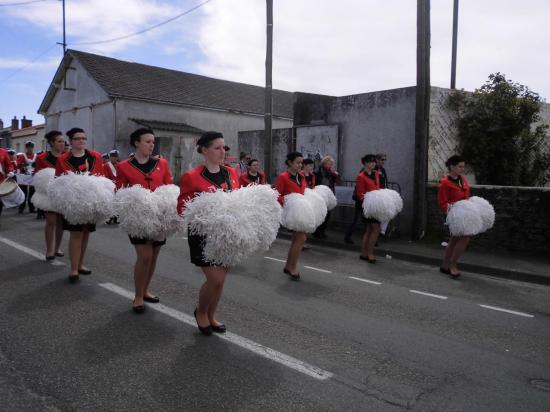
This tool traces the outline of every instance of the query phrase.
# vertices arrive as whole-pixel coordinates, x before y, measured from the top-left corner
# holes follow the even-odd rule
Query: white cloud
[[[0,69],[20,69],[21,67],[25,67],[29,70],[36,70],[49,69],[56,68],[59,64],[59,57],[53,57],[46,60],[42,60],[33,62],[32,60],[20,59],[0,58]]]

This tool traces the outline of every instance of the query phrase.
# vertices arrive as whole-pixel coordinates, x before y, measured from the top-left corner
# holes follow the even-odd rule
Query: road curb
[[[488,276],[538,284],[545,285],[550,285],[550,276],[547,276],[532,272],[520,271],[512,269],[495,266],[466,263],[460,262],[460,268],[465,271]],[[439,267],[441,259],[430,256],[393,250],[389,247],[381,247],[374,250],[377,256],[385,257],[388,253],[392,258]],[[343,250],[360,252],[360,247],[357,245],[350,245],[326,239],[321,240],[313,238],[308,238],[307,242],[312,245],[316,245]],[[277,237],[283,239],[291,240],[291,234],[279,232]]]

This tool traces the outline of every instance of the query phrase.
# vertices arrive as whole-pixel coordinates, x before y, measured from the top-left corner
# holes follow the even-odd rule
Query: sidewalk
[[[466,272],[471,272],[491,276],[546,285],[550,285],[550,258],[537,257],[501,252],[479,252],[469,248],[459,262],[459,268]],[[392,239],[387,241],[381,240],[375,250],[376,255],[382,257],[389,255],[394,259],[400,259],[439,267],[444,253],[444,247],[439,244],[430,243],[423,241],[414,242],[403,239]],[[352,245],[344,243],[344,233],[333,229],[326,232],[327,239],[318,239],[308,236],[308,244],[317,245],[360,252],[361,235],[355,234],[352,239],[356,243]],[[279,231],[279,238],[290,239],[290,234],[283,229]]]

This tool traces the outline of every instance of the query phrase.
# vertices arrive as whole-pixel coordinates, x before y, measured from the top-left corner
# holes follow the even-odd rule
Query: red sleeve
[[[34,175],[41,170],[47,167],[44,160],[44,154],[47,155],[47,152],[44,153],[39,155],[38,155],[36,159],[34,168],[33,172],[33,176]]]
[[[163,183],[166,184],[173,184],[174,181],[170,171],[170,169],[169,165],[167,161],[164,161],[164,174]]]
[[[181,176],[180,181],[180,193],[178,197],[177,208],[179,214],[182,214],[185,208],[185,203],[194,197],[196,192],[194,187],[192,183],[192,179],[190,173],[186,173]]]
[[[56,163],[55,171],[55,175],[56,177],[61,175],[65,173],[65,170],[63,166],[63,163],[66,157],[66,155],[64,154],[60,156],[59,156]]]
[[[470,188],[468,182],[464,176],[461,177],[463,182],[464,192],[465,199],[469,199],[470,197]]]
[[[275,188],[278,192],[279,193],[278,202],[282,205],[283,205],[284,197],[286,193],[285,189],[286,187],[286,179],[284,175],[285,174],[280,174],[277,178],[275,184]]]
[[[25,159],[23,155],[17,155],[16,158],[16,166],[17,170],[22,171],[26,167],[26,163]]]
[[[115,182],[116,188],[117,191],[121,188],[130,186],[129,185],[129,181],[124,171],[124,167],[117,167],[117,174]]]
[[[242,187],[245,187],[249,185],[250,183],[247,179],[246,175],[245,174],[241,174],[239,178],[239,182]]]
[[[7,151],[0,149],[0,158],[2,162],[2,167],[6,175],[11,172],[14,172],[15,170],[14,166]]]
[[[449,195],[449,187],[447,183],[447,179],[445,178],[439,182],[438,191],[438,197],[437,201],[438,203],[438,207],[445,213],[447,213],[448,207],[450,202]]]
[[[356,179],[356,198],[361,202],[363,202],[365,193],[367,192],[367,184],[366,179],[365,179],[360,175],[358,175]]]

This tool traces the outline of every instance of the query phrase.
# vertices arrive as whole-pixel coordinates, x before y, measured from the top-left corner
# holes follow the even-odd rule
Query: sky
[[[273,87],[279,89],[340,96],[403,87],[414,86],[416,78],[416,0],[274,0]],[[66,0],[67,42],[70,48],[130,61],[263,86],[265,73],[265,0],[211,0],[191,13],[151,31],[119,41],[96,44],[85,44],[119,37],[145,29],[201,4],[205,0]],[[459,13],[457,87],[472,90],[484,84],[490,74],[498,71],[515,81],[526,85],[546,99],[550,99],[550,65],[549,40],[550,0],[461,0]],[[4,6],[26,0],[0,0],[0,117],[6,126],[15,115],[19,119],[24,115],[36,124],[45,121],[37,111],[62,58],[62,49],[56,42],[62,42],[62,9],[60,0],[44,0],[25,5]],[[431,82],[433,86],[449,87],[450,76],[453,0],[431,0]]]

